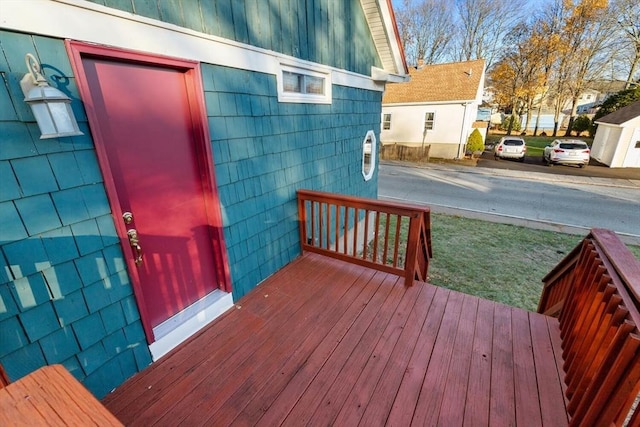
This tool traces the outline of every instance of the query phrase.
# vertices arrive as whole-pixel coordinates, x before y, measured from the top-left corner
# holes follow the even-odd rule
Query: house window
[[[279,102],[309,103],[331,103],[331,74],[327,72],[323,72],[301,68],[285,65],[281,65],[277,76],[278,90],[278,98]]]
[[[436,113],[431,112],[427,112],[426,114],[425,112],[424,130],[432,130],[434,126],[434,114]]]
[[[382,129],[385,130],[389,130],[391,126],[391,114],[383,114],[383,122]]]
[[[375,169],[377,144],[375,135],[373,130],[369,130],[366,135],[362,143],[362,174],[365,181],[370,180],[373,176]]]

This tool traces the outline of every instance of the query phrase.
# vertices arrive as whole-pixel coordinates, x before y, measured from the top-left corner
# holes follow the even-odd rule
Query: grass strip
[[[506,224],[499,224],[479,220],[440,214],[432,214],[433,258],[429,269],[430,283],[447,288],[452,289],[509,305],[535,311],[542,291],[541,279],[571,251],[585,236],[574,235],[534,229]],[[636,257],[640,259],[640,246],[628,246]],[[407,225],[403,224],[403,233],[407,233]]]

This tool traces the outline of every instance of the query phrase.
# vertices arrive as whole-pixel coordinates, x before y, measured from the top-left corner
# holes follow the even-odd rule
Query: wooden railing
[[[300,225],[300,235],[302,250],[314,252],[405,277],[405,285],[410,286],[414,280],[427,281],[429,261],[432,255],[430,221],[430,210],[425,207],[415,206],[307,190],[298,190],[298,209]]]
[[[2,388],[6,386],[10,383],[8,376],[5,371],[2,365],[0,363],[0,388]]]
[[[640,426],[640,407],[629,413],[640,391],[640,313],[640,264],[614,233],[608,230],[594,229],[562,262],[543,279],[544,287],[538,311],[545,314],[558,315],[563,352],[562,356],[566,387],[567,409],[572,425],[623,425],[626,417],[632,417],[629,425]]]

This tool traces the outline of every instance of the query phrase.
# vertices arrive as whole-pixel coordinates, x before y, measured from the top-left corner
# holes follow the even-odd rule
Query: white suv
[[[544,148],[543,158],[543,162],[550,166],[554,164],[568,164],[577,165],[582,168],[588,165],[590,158],[590,151],[589,147],[584,141],[568,139],[556,139],[549,145]]]
[[[501,138],[494,148],[494,158],[497,160],[503,158],[517,159],[522,162],[524,161],[527,149],[523,138],[517,137],[506,136]]]

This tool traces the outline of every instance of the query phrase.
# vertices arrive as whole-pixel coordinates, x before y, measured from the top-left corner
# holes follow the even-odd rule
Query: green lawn
[[[448,215],[432,214],[432,233],[434,257],[429,270],[430,282],[436,285],[456,290],[513,306],[535,311],[542,291],[541,279],[585,237],[532,229],[511,225],[494,223]],[[631,251],[640,259],[640,246],[630,246]]]

